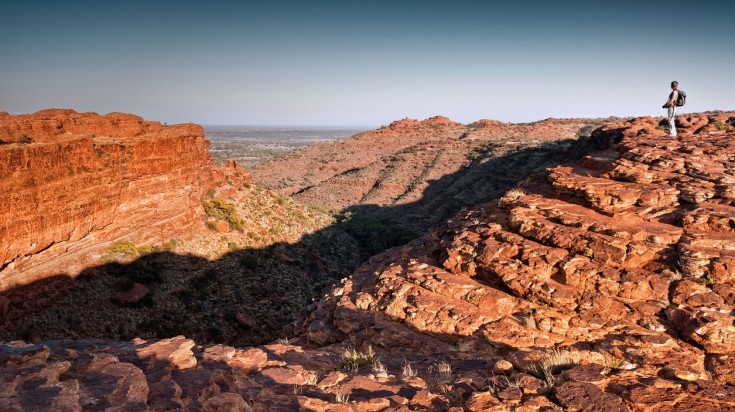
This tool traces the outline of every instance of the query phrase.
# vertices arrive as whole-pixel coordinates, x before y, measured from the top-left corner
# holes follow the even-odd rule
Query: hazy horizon
[[[256,124],[199,124],[205,128],[252,128],[275,129],[283,129],[306,130],[310,129],[321,130],[343,129],[348,130],[365,130],[365,128],[369,128],[380,127],[377,125],[331,125],[327,124],[321,125],[307,125],[285,124],[278,125]]]
[[[733,3],[722,1],[696,3],[676,1],[594,3],[577,1],[497,3],[467,0],[451,3],[412,0],[353,3],[332,1],[216,2],[133,1],[116,4],[89,1],[27,2],[12,0],[0,3],[4,24],[0,26],[0,48],[0,112],[29,113],[52,107],[104,113],[126,112],[167,123],[193,122],[208,125],[377,127],[406,117],[420,119],[441,115],[465,124],[484,118],[510,122],[531,122],[550,118],[577,118],[661,116],[671,80],[678,80],[689,99],[682,112],[734,109],[735,84],[731,80],[735,64]]]

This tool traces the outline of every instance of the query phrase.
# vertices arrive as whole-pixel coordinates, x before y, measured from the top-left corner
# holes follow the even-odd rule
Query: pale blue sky
[[[149,1],[109,2],[93,1],[40,2],[7,0],[1,3],[0,51],[0,111],[23,114],[52,106],[99,112],[123,111],[170,123],[190,121],[207,124],[379,126],[404,117],[423,118],[440,114],[465,123],[484,118],[512,121],[529,121],[552,117],[594,117],[662,114],[670,80],[676,79],[689,96],[685,111],[734,109],[735,37],[734,5],[727,1],[656,2],[524,1],[497,3],[485,1],[323,1],[221,2]]]

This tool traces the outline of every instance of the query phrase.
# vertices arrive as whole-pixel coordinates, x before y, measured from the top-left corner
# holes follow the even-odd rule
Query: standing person
[[[670,136],[678,136],[675,127],[675,118],[678,96],[679,98],[678,85],[678,81],[671,81],[671,87],[672,91],[669,96],[668,100],[663,107],[668,109],[668,113],[669,133]]]

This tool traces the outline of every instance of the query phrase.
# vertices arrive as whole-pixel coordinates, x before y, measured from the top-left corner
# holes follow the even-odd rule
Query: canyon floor
[[[660,127],[661,119],[643,118],[606,124],[565,149],[582,158],[549,165],[545,147],[540,155],[545,172],[529,167],[500,199],[454,210],[443,222],[427,218],[406,227],[434,229],[407,244],[375,254],[283,330],[279,341],[249,348],[191,340],[190,334],[162,339],[102,340],[97,339],[43,340],[43,335],[0,345],[0,410],[103,410],[408,411],[412,410],[493,411],[686,411],[735,410],[735,292],[735,113],[679,115],[680,136],[668,137]],[[340,272],[342,251],[314,253],[309,244],[294,240],[265,247],[266,253],[299,276],[282,281],[257,265],[259,253],[234,251],[208,259],[186,256],[164,277],[175,277],[188,268],[216,269],[234,259],[253,265],[253,282],[240,286],[241,277],[231,279],[191,274],[183,288],[163,287],[161,291],[183,302],[187,293],[216,295],[217,299],[194,299],[211,305],[195,308],[205,317],[239,290],[281,298],[256,315],[223,317],[239,330],[268,329],[268,316],[291,303],[291,285],[319,282],[324,272]],[[390,179],[347,180],[350,174],[362,174],[374,160],[366,159],[366,165],[348,165],[346,172],[336,168],[306,183],[271,186],[305,201],[330,184],[338,184],[349,201],[368,199],[371,188],[390,187],[405,195],[411,184],[388,185]],[[105,270],[126,270],[127,286],[146,283],[145,273],[158,273],[155,259],[172,258],[169,253],[150,253],[126,263],[108,263]],[[6,320],[35,307],[22,287],[5,292],[2,313]],[[385,191],[386,201],[373,203],[408,215],[404,223],[418,218],[421,206],[410,216],[399,199]],[[252,189],[243,181],[205,198],[228,198]],[[216,212],[204,220],[228,234],[236,224]],[[43,309],[49,325],[69,313],[55,314],[52,304]],[[442,193],[461,193],[473,186],[441,185]],[[350,231],[329,226],[315,233],[347,235]],[[68,291],[52,283],[36,300],[57,289],[62,300]],[[192,334],[212,320],[193,317]],[[483,174],[468,174],[462,169],[460,181],[482,180]],[[276,206],[280,195],[257,191]],[[312,215],[315,227],[321,225],[317,211]],[[144,287],[154,290],[158,284],[152,280]],[[166,324],[162,316],[154,325]]]

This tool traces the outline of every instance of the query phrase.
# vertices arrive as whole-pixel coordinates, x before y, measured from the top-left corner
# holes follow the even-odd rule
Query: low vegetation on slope
[[[524,178],[558,162],[562,157],[579,155],[568,151],[578,137],[586,135],[595,127],[604,123],[602,119],[553,119],[527,124],[511,124],[485,120],[463,125],[442,117],[435,117],[422,121],[406,119],[374,131],[364,132],[350,138],[331,143],[314,145],[291,153],[281,158],[256,166],[253,170],[254,180],[282,193],[291,195],[304,203],[330,210],[353,212],[357,217],[366,216],[388,225],[397,225],[416,234],[425,233],[428,229],[452,216],[463,207],[496,198]]]

